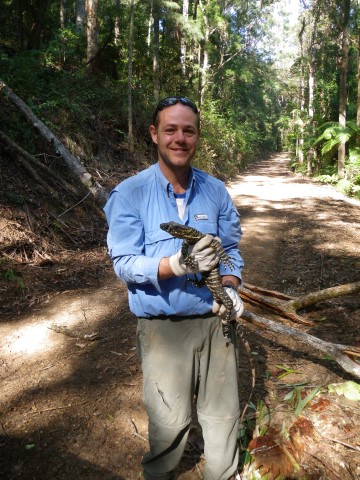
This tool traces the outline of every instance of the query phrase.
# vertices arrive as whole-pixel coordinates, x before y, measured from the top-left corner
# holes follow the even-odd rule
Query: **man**
[[[206,462],[204,474],[206,480],[227,480],[236,474],[238,461],[237,437],[238,431],[239,409],[235,336],[229,345],[224,337],[221,322],[225,307],[214,301],[207,287],[199,288],[190,281],[195,279],[194,274],[212,270],[219,262],[218,253],[209,245],[217,235],[235,267],[231,272],[220,263],[220,273],[227,292],[233,301],[232,318],[240,316],[244,308],[236,290],[240,282],[243,262],[237,247],[241,237],[239,216],[223,183],[207,174],[191,166],[200,134],[199,113],[195,104],[188,98],[175,96],[164,99],[157,105],[150,130],[151,137],[158,150],[158,163],[124,181],[113,190],[105,208],[109,226],[108,246],[117,276],[127,284],[130,310],[138,317],[137,336],[138,350],[143,372],[143,398],[149,419],[149,436],[150,452],[143,457],[144,479],[173,479],[173,473],[180,461],[186,444],[191,418],[193,399],[196,394],[197,416],[202,429]],[[160,228],[160,224],[170,221],[186,224],[199,230],[206,235],[193,246],[191,253],[197,267],[187,267],[181,252],[181,240],[172,237]]]

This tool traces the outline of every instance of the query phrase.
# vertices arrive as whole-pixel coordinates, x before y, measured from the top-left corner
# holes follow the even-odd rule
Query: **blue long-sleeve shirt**
[[[171,256],[181,248],[182,240],[174,238],[159,228],[161,223],[173,221],[191,226],[204,233],[220,237],[224,249],[231,258],[234,265],[233,271],[220,264],[220,275],[231,274],[241,279],[241,270],[244,264],[237,246],[241,237],[240,217],[223,183],[211,176],[195,168],[191,169],[189,183],[185,197],[186,212],[182,221],[178,214],[173,188],[162,173],[158,163],[132,177],[127,178],[112,191],[104,209],[109,227],[107,239],[109,255],[112,259],[115,272],[122,282],[127,283],[130,309],[137,317],[152,317],[162,315],[174,315],[183,316],[204,314],[210,312],[213,300],[212,295],[206,287],[199,288],[189,281],[193,276],[174,277],[158,281],[158,267],[161,258]]]

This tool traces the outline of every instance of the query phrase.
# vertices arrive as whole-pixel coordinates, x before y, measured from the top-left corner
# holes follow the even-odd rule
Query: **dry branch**
[[[352,294],[360,292],[360,281],[346,284],[321,290],[317,292],[311,292],[300,297],[291,297],[275,291],[270,291],[254,286],[245,283],[239,290],[240,295],[244,300],[264,306],[289,319],[297,323],[308,325],[313,325],[313,323],[298,315],[296,312],[307,307],[328,299]]]
[[[274,311],[278,314],[287,318],[297,323],[307,325],[313,325],[313,323],[298,315],[297,315],[295,310],[290,306],[289,308],[289,301],[285,302],[280,300],[271,300],[255,293],[249,290],[243,286],[240,289],[240,296],[246,301],[253,302],[266,307]]]
[[[358,347],[339,344],[336,344],[322,340],[309,334],[302,332],[289,326],[282,325],[269,319],[254,314],[248,311],[245,311],[241,318],[262,329],[269,330],[279,336],[283,342],[289,336],[305,347],[310,347],[314,350],[319,351],[327,355],[332,356],[337,363],[347,372],[360,379],[360,364],[350,357],[360,357],[360,348]]]
[[[103,206],[106,201],[107,196],[103,187],[95,181],[85,168],[70,152],[63,144],[40,119],[37,118],[30,108],[26,105],[24,101],[20,98],[0,79],[0,90],[12,104],[16,106],[27,120],[51,146],[54,152],[63,158],[68,167],[86,188],[87,190],[91,192],[99,206]]]
[[[66,190],[76,197],[80,197],[80,192],[74,187],[67,182],[50,168],[42,162],[22,148],[17,144],[10,139],[4,132],[0,131],[0,142],[5,150],[13,154],[21,157],[28,163],[35,168],[44,172],[48,178],[53,180],[55,183],[59,184]]]
[[[259,287],[246,284],[239,288],[239,293],[244,300],[264,306],[293,321],[307,325],[314,325],[312,323],[297,314],[296,311],[325,300],[341,296],[357,293],[360,291],[360,281],[329,288],[316,292],[311,292],[300,297],[290,297],[279,292],[266,290]],[[283,325],[267,318],[258,316],[251,312],[245,311],[241,318],[263,329],[267,329],[281,337],[282,340],[290,337],[305,346],[333,357],[336,362],[347,372],[360,379],[360,363],[353,358],[360,357],[360,348],[358,347],[327,342],[291,327]]]
[[[297,298],[289,302],[288,307],[293,309],[294,311],[302,309],[314,304],[331,298],[335,298],[360,292],[360,280],[359,282],[355,282],[341,285],[334,287],[329,288],[315,292],[310,292],[310,293]]]

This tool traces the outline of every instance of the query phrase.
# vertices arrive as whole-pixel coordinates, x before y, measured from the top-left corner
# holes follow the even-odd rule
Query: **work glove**
[[[209,245],[215,240],[221,243],[218,237],[214,238],[211,234],[207,234],[193,245],[188,245],[188,254],[186,258],[184,258],[181,249],[175,254],[169,257],[170,267],[176,276],[181,276],[189,274],[194,274],[200,272],[206,272],[212,270],[219,262],[219,253],[214,248]]]
[[[233,303],[233,308],[231,314],[230,320],[234,320],[237,318],[241,317],[244,310],[243,300],[241,299],[239,293],[230,287],[224,286],[225,291],[231,299]],[[212,312],[220,317],[224,317],[226,314],[226,310],[224,305],[218,303],[215,299],[212,306]]]

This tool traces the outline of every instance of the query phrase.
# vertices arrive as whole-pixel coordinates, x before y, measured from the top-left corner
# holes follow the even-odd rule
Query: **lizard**
[[[229,341],[230,331],[230,321],[233,304],[231,299],[226,292],[221,282],[221,278],[218,265],[208,272],[200,272],[202,277],[200,281],[194,279],[193,283],[200,287],[206,285],[212,294],[215,300],[225,306],[226,312],[222,322],[224,337]],[[183,239],[182,248],[182,253],[185,263],[189,266],[196,266],[192,256],[188,254],[188,246],[194,244],[206,235],[192,227],[174,222],[169,222],[160,224],[160,228],[176,238]],[[231,260],[218,240],[214,238],[210,245],[219,255],[219,263],[222,263],[231,270],[235,269]]]
[[[206,284],[216,301],[222,303],[226,309],[226,313],[225,317],[222,321],[223,333],[227,341],[227,347],[230,341],[230,321],[233,303],[222,284],[219,267],[218,265],[208,272],[201,272],[202,280],[193,282],[200,287]],[[193,258],[188,253],[188,246],[194,244],[206,235],[192,227],[181,224],[172,221],[160,224],[160,228],[176,238],[183,239],[182,250],[182,254],[187,264],[195,267]],[[248,355],[252,373],[252,387],[249,398],[242,412],[240,419],[241,425],[254,391],[256,380],[256,370],[249,343],[243,334],[240,323],[238,323],[236,330],[242,340]],[[218,261],[233,270],[234,268],[231,258],[227,254],[223,248],[220,241],[214,238],[210,245],[218,252],[220,261]]]

